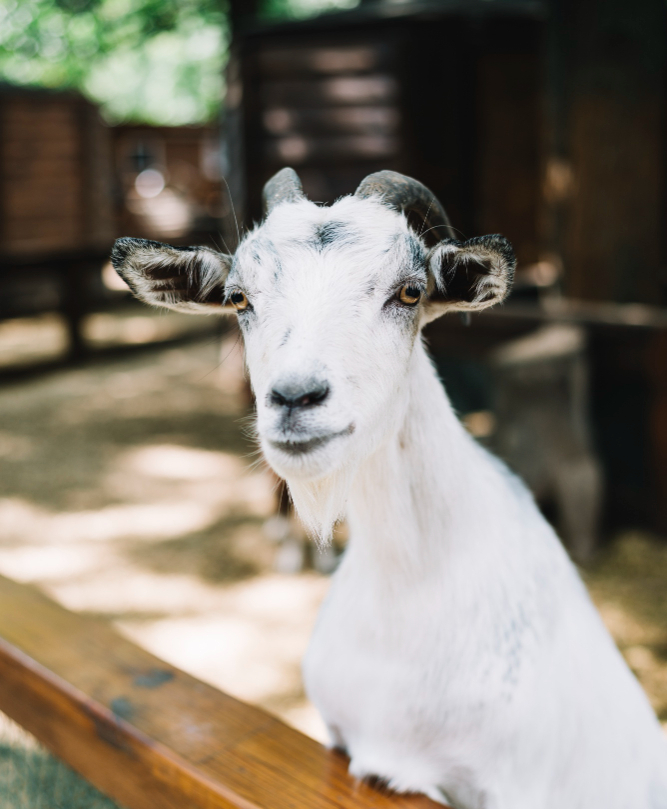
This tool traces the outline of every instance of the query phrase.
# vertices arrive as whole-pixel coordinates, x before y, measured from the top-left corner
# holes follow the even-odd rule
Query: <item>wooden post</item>
[[[623,0],[552,0],[549,27],[549,69],[551,133],[545,184],[552,225],[548,240],[560,252],[564,267],[566,295],[576,298],[662,304],[665,288],[661,265],[665,260],[665,114],[667,63],[667,10],[662,0],[639,0],[631,5]]]

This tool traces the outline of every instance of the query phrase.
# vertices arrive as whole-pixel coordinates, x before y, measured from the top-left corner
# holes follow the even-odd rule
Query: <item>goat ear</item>
[[[430,320],[449,310],[477,311],[503,301],[511,288],[516,262],[513,250],[508,240],[500,235],[489,235],[470,239],[464,242],[448,239],[442,241],[432,249],[428,260],[434,280],[434,288],[426,303],[426,312]]]
[[[224,285],[231,266],[232,256],[219,253],[206,247],[176,247],[153,241],[125,237],[117,240],[114,245],[111,256],[112,265],[137,297],[149,304],[194,313],[216,313],[225,311],[223,304]]]

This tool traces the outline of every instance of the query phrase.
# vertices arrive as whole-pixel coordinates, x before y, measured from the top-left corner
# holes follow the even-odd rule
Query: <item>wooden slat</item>
[[[389,159],[397,153],[399,145],[396,137],[370,134],[366,135],[331,137],[312,137],[290,136],[266,141],[264,147],[264,157],[272,163],[291,163],[298,165],[308,161],[327,160],[333,161],[346,160],[344,161],[369,159],[376,160]]]
[[[130,809],[292,809],[307,807],[314,809],[434,809],[437,805],[422,796],[391,796],[348,776],[346,758],[322,746],[259,709],[240,702],[166,664],[115,633],[107,624],[66,611],[33,588],[0,577],[0,708],[94,784]]]
[[[257,57],[259,66],[263,73],[273,76],[288,76],[318,74],[340,74],[366,72],[382,67],[385,60],[384,49],[371,45],[352,45],[354,46],[323,47],[279,48],[260,52]]]
[[[344,76],[322,79],[294,79],[264,82],[261,89],[262,103],[264,107],[279,106],[299,108],[310,108],[327,107],[331,105],[355,105],[386,104],[394,101],[398,93],[398,84],[392,76],[378,73],[361,76]]]
[[[71,172],[74,165],[73,157],[46,157],[40,154],[28,160],[7,162],[4,168],[4,173],[7,178],[13,181],[27,181],[31,183],[55,176],[61,179],[66,177]]]
[[[47,122],[43,122],[39,127],[9,128],[6,137],[6,158],[9,162],[14,159],[26,159],[31,160],[36,154],[43,157],[70,158],[75,158],[77,154],[76,129],[73,122],[67,126],[49,126]]]
[[[394,106],[352,106],[348,107],[325,109],[299,109],[273,108],[264,110],[262,116],[263,129],[271,135],[288,135],[286,134],[333,136],[340,134],[396,134],[399,122],[399,114]]]

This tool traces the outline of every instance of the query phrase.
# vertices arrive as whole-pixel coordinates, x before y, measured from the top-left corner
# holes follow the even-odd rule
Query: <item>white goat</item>
[[[452,235],[442,207],[422,184],[389,171],[367,177],[355,194],[324,208],[305,199],[295,172],[285,168],[265,187],[266,220],[245,237],[233,258],[204,248],[180,248],[134,239],[119,239],[112,255],[117,270],[144,301],[177,309],[237,311],[256,400],[258,436],[268,462],[288,483],[299,514],[321,542],[326,542],[337,519],[347,514],[351,539],[321,614],[303,666],[307,691],[328,724],[333,744],[349,752],[355,776],[377,776],[399,791],[418,791],[462,809],[667,809],[667,747],[655,716],[596,613],[572,564],[521,482],[470,438],[455,416],[420,339],[421,326],[447,310],[477,310],[502,300],[510,286],[515,258],[507,241],[496,235],[460,242],[447,237],[428,248],[427,237]],[[422,231],[413,232],[406,215],[421,214]]]

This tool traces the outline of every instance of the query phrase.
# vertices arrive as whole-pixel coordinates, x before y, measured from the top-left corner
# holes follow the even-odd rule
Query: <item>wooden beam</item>
[[[438,805],[421,796],[394,796],[354,779],[347,772],[347,758],[327,749],[263,711],[243,703],[170,666],[114,632],[108,624],[67,611],[31,587],[0,577],[0,709],[39,739],[49,749],[104,792],[130,809],[295,809],[435,809]]]

